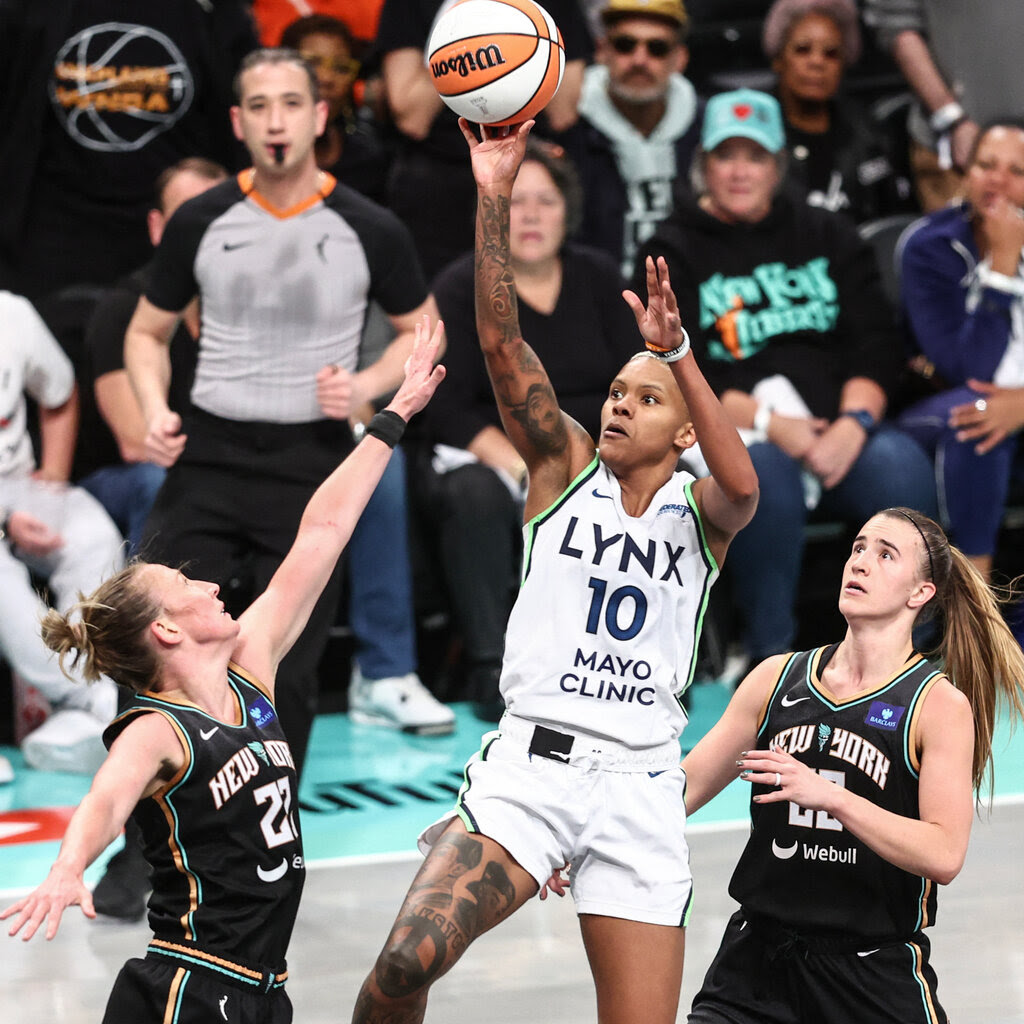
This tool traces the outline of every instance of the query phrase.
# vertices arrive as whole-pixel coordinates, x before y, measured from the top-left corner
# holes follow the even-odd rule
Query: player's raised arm
[[[444,377],[444,367],[434,363],[443,343],[443,325],[439,320],[432,329],[426,315],[416,328],[413,350],[406,364],[404,381],[386,408],[371,419],[366,436],[314,493],[305,507],[294,543],[263,594],[239,617],[241,629],[233,659],[271,687],[278,664],[300,635],[364,509],[380,479],[408,420],[425,406]]]
[[[681,322],[676,297],[672,289],[668,268],[663,256],[655,262],[649,255],[646,261],[648,300],[646,308],[635,293],[627,291],[622,294],[633,312],[648,350],[667,362],[686,403],[701,450],[712,476],[696,481],[694,492],[710,530],[712,549],[720,562],[731,539],[755,514],[759,493],[757,476],[746,448],[696,362]]]
[[[594,444],[583,429],[560,410],[552,385],[538,357],[521,336],[509,244],[511,191],[522,161],[532,121],[504,130],[484,129],[484,141],[478,140],[467,121],[460,119],[460,126],[469,146],[478,190],[475,275],[477,331],[505,431],[530,470],[531,492],[536,496],[538,484],[553,497],[593,458]]]

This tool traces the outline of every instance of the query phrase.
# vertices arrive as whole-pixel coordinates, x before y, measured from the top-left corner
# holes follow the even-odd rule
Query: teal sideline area
[[[355,725],[343,714],[323,714],[316,719],[300,802],[307,862],[401,854],[413,851],[419,831],[450,807],[461,782],[464,763],[477,750],[487,726],[474,717],[468,705],[456,704],[457,730],[449,737],[412,737],[384,729]],[[32,841],[32,809],[76,806],[88,788],[88,780],[80,776],[26,770],[16,749],[0,748],[15,763],[16,781],[0,788],[0,889],[10,891],[29,887],[41,881],[57,852],[59,841]],[[1024,798],[1024,730],[1013,735],[1002,725],[995,736],[997,799]],[[693,687],[690,723],[683,739],[690,746],[719,718],[730,693],[723,684],[710,682]],[[711,827],[747,819],[747,785],[736,781],[691,820],[695,826]],[[90,883],[98,879],[103,858],[85,876]],[[116,852],[120,840],[107,852]]]

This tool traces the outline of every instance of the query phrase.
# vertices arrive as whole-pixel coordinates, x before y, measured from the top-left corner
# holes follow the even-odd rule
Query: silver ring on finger
[[[777,771],[775,774],[775,787],[781,787],[782,782],[781,777],[781,773]]]
[[[975,408],[978,412],[983,413],[987,410],[987,402],[985,398],[979,398],[975,400],[974,405]]]

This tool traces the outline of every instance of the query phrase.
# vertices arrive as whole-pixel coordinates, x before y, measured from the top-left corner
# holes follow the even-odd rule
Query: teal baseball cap
[[[705,152],[709,152],[728,139],[738,137],[750,139],[772,153],[777,153],[784,147],[785,139],[780,108],[776,99],[767,93],[744,88],[715,95],[707,101],[702,129],[701,144]]]

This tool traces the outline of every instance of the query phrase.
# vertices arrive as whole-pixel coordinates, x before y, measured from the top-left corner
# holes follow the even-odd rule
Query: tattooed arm
[[[512,187],[522,161],[532,120],[511,129],[499,138],[498,129],[479,141],[464,118],[459,122],[470,149],[478,193],[476,234],[475,288],[477,331],[505,432],[526,463],[530,482],[526,510],[527,519],[550,505],[594,456],[595,444],[580,425],[561,411],[546,371],[537,356],[521,336],[509,244],[509,213]]]

